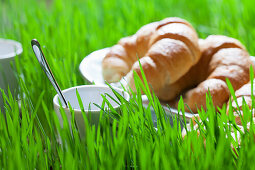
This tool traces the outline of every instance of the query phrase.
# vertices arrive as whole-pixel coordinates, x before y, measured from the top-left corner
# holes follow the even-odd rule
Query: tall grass
[[[255,32],[252,25],[255,14],[252,0],[234,1],[213,1],[185,0],[181,1],[153,0],[146,1],[124,0],[88,0],[84,1],[80,0],[73,1],[61,0],[48,1],[18,0],[1,0],[0,5],[0,37],[17,40],[22,43],[24,51],[21,57],[17,61],[17,67],[20,84],[20,93],[22,97],[20,104],[8,92],[3,98],[9,102],[5,109],[5,114],[0,114],[0,166],[4,169],[28,169],[47,169],[54,168],[73,169],[80,168],[97,169],[101,168],[108,169],[153,169],[157,168],[164,169],[221,169],[225,168],[254,169],[254,130],[253,123],[250,131],[245,128],[244,132],[239,130],[231,116],[226,116],[226,107],[220,108],[221,117],[212,106],[208,96],[208,111],[202,110],[198,111],[203,122],[200,129],[203,133],[199,137],[195,130],[189,132],[186,138],[182,139],[181,132],[181,126],[187,126],[176,116],[171,118],[167,117],[158,100],[152,93],[137,80],[137,85],[145,91],[157,116],[157,131],[154,127],[151,116],[151,109],[143,107],[140,93],[134,96],[129,103],[122,102],[122,115],[111,123],[109,116],[102,111],[99,128],[88,126],[85,138],[80,139],[73,117],[72,122],[72,127],[70,131],[66,118],[62,129],[53,108],[52,99],[55,94],[54,89],[42,71],[31,49],[30,44],[31,39],[36,38],[40,41],[46,57],[59,84],[62,89],[88,83],[83,80],[78,70],[79,64],[84,57],[92,51],[113,45],[122,37],[135,33],[138,28],[147,23],[165,18],[169,16],[178,16],[187,19],[196,29],[200,37],[204,38],[210,34],[222,34],[237,38],[244,43],[251,54],[255,54],[254,42]],[[241,133],[241,148],[229,134],[235,126],[234,131]],[[184,110],[184,104],[179,104],[179,111]],[[84,121],[88,124],[88,120],[84,116]],[[173,118],[173,124],[168,120]],[[249,109],[245,113],[249,116]],[[233,150],[231,145],[238,149]],[[206,138],[206,146],[203,142]],[[246,122],[250,121],[247,117]]]

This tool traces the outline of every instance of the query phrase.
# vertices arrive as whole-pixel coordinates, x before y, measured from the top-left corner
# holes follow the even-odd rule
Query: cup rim
[[[105,85],[79,85],[81,86],[76,86],[72,87],[62,90],[63,95],[65,92],[77,89],[86,88],[110,88],[109,86]],[[121,92],[125,93],[126,98],[124,97],[128,102],[130,100],[130,96],[128,92],[127,92],[122,89],[114,87],[111,87],[114,89],[119,92]],[[56,94],[53,98],[53,103],[56,107],[60,108],[60,106],[57,99],[58,98],[58,94]],[[100,109],[96,110],[92,110],[92,109],[88,112],[96,112],[100,111]],[[82,111],[79,109],[73,109],[76,113]],[[119,105],[118,105],[112,108],[116,109],[120,107]],[[64,108],[62,109],[68,109],[69,111],[69,108],[62,107]],[[85,112],[88,111],[87,109],[86,111],[85,109]]]
[[[1,56],[0,60],[9,59],[19,55],[23,52],[23,49],[21,43],[10,39],[6,39],[0,38],[0,42],[2,42],[14,45],[16,47],[16,51],[11,52],[7,54],[1,55],[0,56]]]

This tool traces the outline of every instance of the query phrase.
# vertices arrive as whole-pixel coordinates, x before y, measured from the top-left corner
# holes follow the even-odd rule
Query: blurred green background
[[[250,0],[72,0],[0,0],[0,38],[12,39],[21,42],[23,46],[23,53],[17,62],[18,75],[23,79],[29,94],[26,94],[26,98],[31,99],[32,104],[39,108],[31,113],[38,113],[44,128],[47,132],[47,126],[54,126],[53,118],[46,121],[45,115],[51,116],[55,114],[52,102],[53,97],[56,93],[54,89],[43,72],[31,48],[30,41],[34,38],[38,39],[57,81],[62,89],[78,85],[87,84],[80,75],[78,67],[83,58],[90,53],[96,50],[114,45],[120,38],[133,34],[142,26],[151,22],[174,16],[184,18],[194,26],[200,38],[205,38],[211,34],[221,34],[236,38],[246,46],[251,55],[255,55],[255,24],[254,20],[255,16],[254,1]],[[16,116],[13,128],[11,123],[7,125],[11,130],[3,130],[5,126],[0,126],[0,165],[8,166],[5,162],[14,163],[18,162],[16,166],[32,163],[37,164],[38,149],[41,155],[40,159],[45,159],[45,161],[38,161],[41,168],[47,162],[61,168],[60,164],[64,162],[70,166],[81,165],[80,159],[84,157],[94,167],[98,160],[103,160],[98,166],[106,167],[109,157],[111,166],[115,166],[118,156],[122,156],[121,167],[126,166],[127,156],[131,162],[141,159],[145,169],[152,164],[167,167],[171,164],[175,167],[182,163],[188,170],[191,162],[193,167],[199,166],[203,169],[201,162],[206,160],[205,167],[209,167],[217,157],[219,164],[213,167],[218,167],[227,163],[231,166],[241,167],[245,164],[248,168],[253,161],[255,148],[250,152],[247,146],[241,152],[239,163],[235,165],[236,155],[231,153],[230,145],[226,145],[226,134],[221,133],[220,144],[216,148],[214,135],[209,133],[208,138],[212,141],[207,149],[202,149],[204,145],[203,138],[195,147],[195,153],[191,151],[192,140],[197,140],[196,136],[185,141],[183,145],[177,143],[181,140],[179,131],[169,128],[164,132],[150,133],[155,131],[153,126],[147,126],[147,119],[136,119],[131,129],[138,135],[132,140],[134,134],[119,136],[124,143],[113,142],[104,136],[99,138],[96,145],[93,137],[88,145],[82,145],[76,146],[78,140],[71,140],[70,144],[63,147],[54,140],[54,131],[48,132],[49,136],[40,138],[37,131],[33,128],[33,120],[28,119],[27,127],[20,125],[20,117]],[[23,115],[31,111],[24,105]],[[88,154],[93,153],[92,159],[83,156],[84,153]],[[217,127],[212,124],[211,132]],[[126,118],[126,123],[123,127],[129,127]],[[52,150],[45,151],[44,148],[52,148]],[[15,114],[20,112],[17,106]],[[191,159],[185,153],[190,153]],[[29,137],[30,143],[26,142]],[[32,164],[29,168],[34,169]],[[15,134],[19,135],[15,139]],[[136,161],[131,163],[136,165]],[[14,160],[7,158],[16,158]],[[122,147],[126,147],[125,151]]]

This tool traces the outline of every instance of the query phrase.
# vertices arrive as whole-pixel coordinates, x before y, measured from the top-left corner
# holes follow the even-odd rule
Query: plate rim
[[[82,60],[79,65],[79,71],[83,78],[84,79],[90,83],[93,83],[94,82],[92,78],[91,78],[89,74],[87,74],[83,68],[85,68],[84,65],[85,65],[87,61],[89,61],[91,56],[96,53],[100,51],[105,51],[110,49],[110,47],[106,47],[106,48],[99,49],[90,53],[82,59]]]

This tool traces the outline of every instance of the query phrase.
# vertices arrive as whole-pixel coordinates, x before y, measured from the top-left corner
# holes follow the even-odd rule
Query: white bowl
[[[15,69],[15,56],[19,56],[22,52],[23,51],[22,47],[20,43],[12,40],[2,39],[0,39],[0,88],[3,89],[7,94],[8,86],[9,86],[11,92],[14,96],[18,93],[14,93],[18,91],[18,83],[16,78],[15,75],[16,70]],[[0,108],[3,112],[3,106],[4,104],[2,98],[2,94],[0,91]]]
[[[19,55],[23,52],[22,45],[18,42],[13,40],[5,39],[1,39],[0,37],[0,60],[13,58],[14,57],[17,55]]]
[[[63,90],[62,92],[68,103],[69,102],[71,103],[70,104],[74,110],[75,118],[76,123],[81,136],[82,138],[85,134],[85,128],[84,119],[82,115],[82,114],[76,94],[76,88],[77,90],[83,103],[84,109],[87,116],[90,122],[90,124],[94,124],[97,127],[99,121],[100,113],[100,108],[94,105],[94,103],[100,106],[102,105],[103,99],[101,95],[109,94],[111,96],[116,100],[118,101],[117,97],[114,94],[111,88],[105,85],[84,85],[82,86],[78,86]],[[53,99],[54,109],[56,112],[58,116],[61,126],[63,126],[63,120],[60,112],[59,97],[57,94]],[[119,107],[121,106],[116,103],[116,102],[107,96],[106,97],[107,99],[114,108],[116,111],[120,111]],[[118,93],[122,95],[128,102],[130,97],[128,93],[123,91],[123,90],[116,88],[114,88]],[[69,108],[64,108],[67,117],[69,122],[69,127],[71,124],[71,114]],[[89,110],[89,106],[90,104],[90,109],[92,110]],[[91,115],[88,116],[89,112]]]

